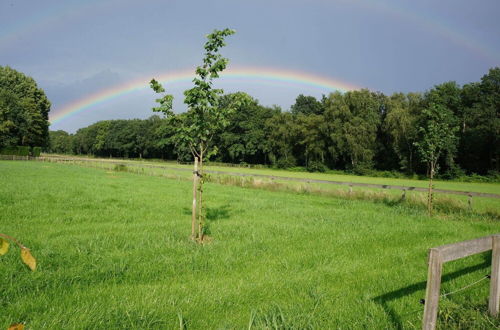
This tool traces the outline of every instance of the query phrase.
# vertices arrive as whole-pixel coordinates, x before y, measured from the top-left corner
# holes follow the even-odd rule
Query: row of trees
[[[500,68],[493,68],[478,82],[460,86],[453,82],[443,83],[424,93],[395,93],[389,96],[364,89],[345,93],[334,92],[320,100],[310,96],[299,95],[289,111],[283,111],[278,107],[261,106],[256,99],[242,92],[221,96],[218,105],[221,109],[230,108],[234,109],[228,116],[228,125],[222,130],[213,135],[211,142],[217,149],[211,160],[233,163],[266,164],[282,167],[304,166],[311,170],[343,169],[361,172],[372,169],[403,171],[407,173],[427,173],[431,170],[426,153],[422,150],[437,147],[439,151],[435,166],[441,168],[441,173],[454,176],[464,172],[484,174],[499,170],[500,140]],[[175,120],[168,120],[156,115],[144,120],[118,120],[102,121],[81,129],[72,135],[62,131],[50,132],[50,151],[60,153],[90,154],[98,156],[159,158],[192,161],[192,154],[188,145],[176,138],[178,126],[188,119],[186,113],[175,115]],[[444,127],[450,133],[444,144],[428,146],[431,130],[428,124],[433,122],[441,125],[434,128],[437,135]]]

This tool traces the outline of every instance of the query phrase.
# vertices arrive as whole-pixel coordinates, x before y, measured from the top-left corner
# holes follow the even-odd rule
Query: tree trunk
[[[196,220],[197,200],[198,180],[198,158],[194,156],[194,161],[193,182],[193,194],[192,215],[192,230],[191,237],[192,239],[196,239],[196,235],[195,228]]]

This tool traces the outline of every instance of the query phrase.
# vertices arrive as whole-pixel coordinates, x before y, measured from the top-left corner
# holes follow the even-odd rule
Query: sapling
[[[233,106],[219,107],[219,100],[224,90],[213,88],[213,80],[219,77],[219,73],[225,69],[229,61],[219,53],[219,49],[226,45],[224,39],[236,32],[227,28],[223,30],[215,30],[207,36],[207,40],[204,46],[205,52],[202,65],[196,68],[193,88],[184,91],[184,103],[188,105],[188,109],[184,116],[175,116],[172,108],[173,96],[165,93],[164,87],[155,79],[151,79],[150,86],[155,92],[163,95],[155,101],[160,105],[152,110],[156,112],[162,112],[172,123],[175,128],[174,136],[176,144],[188,146],[195,160],[192,217],[192,238],[202,242],[204,238],[204,232],[205,218],[203,205],[204,161],[217,152],[217,146],[213,145],[212,140],[213,136],[228,125],[228,116]],[[197,233],[195,224],[196,216],[198,220]]]

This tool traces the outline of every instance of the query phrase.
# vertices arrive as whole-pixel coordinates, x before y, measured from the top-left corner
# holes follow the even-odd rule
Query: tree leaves
[[[24,263],[33,271],[35,271],[36,267],[36,260],[31,254],[29,249],[25,247],[24,246],[21,250],[21,258]]]
[[[0,66],[0,116],[2,124],[0,126],[0,148],[19,145],[26,146],[43,146],[47,144],[48,140],[48,114],[50,110],[50,103],[42,89],[38,88],[36,82],[30,77],[7,66],[5,67]],[[3,124],[5,121],[7,125]]]
[[[6,240],[2,238],[0,238],[0,255],[4,255],[8,252],[9,248],[9,242]]]
[[[33,271],[36,269],[36,259],[31,255],[30,250],[14,238],[5,234],[0,233],[0,255],[3,255],[7,253],[9,248],[10,243],[8,242],[10,241],[16,244],[21,250],[21,258],[24,263]]]

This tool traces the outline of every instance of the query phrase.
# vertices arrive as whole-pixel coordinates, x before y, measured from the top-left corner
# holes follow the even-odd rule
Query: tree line
[[[343,93],[335,92],[318,100],[314,97],[299,95],[288,112],[276,106],[270,107],[261,105],[258,100],[243,92],[223,95],[218,104],[221,109],[229,107],[235,109],[229,114],[227,127],[213,135],[211,143],[217,148],[209,160],[214,161],[239,164],[265,164],[280,168],[303,167],[311,171],[324,171],[328,169],[341,169],[363,174],[376,170],[426,174],[430,169],[426,156],[421,151],[427,140],[429,132],[425,130],[431,120],[444,125],[451,135],[441,147],[439,156],[435,164],[442,176],[451,178],[466,174],[475,173],[483,175],[499,172],[500,140],[500,67],[490,69],[479,81],[460,86],[455,82],[448,82],[438,85],[423,93],[395,93],[390,96],[364,89]],[[57,153],[83,154],[105,157],[158,158],[192,162],[192,155],[188,146],[182,143],[176,135],[176,126],[187,120],[185,113],[175,114],[175,120],[168,120],[156,114],[147,119],[117,120],[101,121],[79,130],[74,134],[61,131],[51,131],[47,151]],[[427,148],[436,146],[426,144]]]

